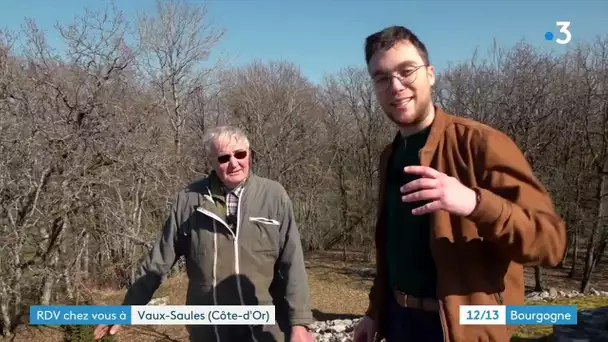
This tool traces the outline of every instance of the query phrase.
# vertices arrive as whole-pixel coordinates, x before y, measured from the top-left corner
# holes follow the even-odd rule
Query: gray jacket
[[[299,232],[295,221],[292,203],[285,190],[279,183],[252,174],[248,177],[240,197],[236,234],[231,231],[226,223],[225,199],[217,175],[213,172],[209,177],[193,183],[178,193],[161,235],[139,268],[135,282],[128,291],[123,303],[127,305],[146,305],[161,282],[162,277],[167,274],[181,256],[185,256],[187,273],[189,281],[186,305],[276,305],[275,319],[285,319],[283,330],[288,334],[290,325],[307,325],[313,322],[308,284]],[[283,341],[285,337],[277,325],[273,326],[245,327],[196,325],[188,327],[192,341]]]

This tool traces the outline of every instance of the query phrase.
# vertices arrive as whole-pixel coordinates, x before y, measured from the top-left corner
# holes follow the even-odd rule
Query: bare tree
[[[582,53],[579,66],[584,71],[585,87],[588,91],[587,103],[589,111],[585,118],[585,140],[593,161],[592,166],[598,179],[595,201],[597,206],[597,216],[588,237],[583,275],[581,286],[581,292],[585,292],[589,285],[590,279],[594,269],[604,252],[608,241],[608,37],[603,39],[598,38],[594,44],[590,46]]]
[[[325,121],[329,135],[329,147],[335,160],[331,168],[337,190],[340,214],[326,232],[322,248],[329,249],[340,242],[343,246],[343,258],[346,259],[346,248],[354,243],[359,246],[363,245],[367,257],[373,249],[371,244],[365,242],[371,241],[376,207],[370,203],[376,203],[378,162],[377,157],[386,143],[390,142],[392,130],[389,122],[376,101],[373,86],[365,69],[361,68],[346,68],[327,78],[322,99],[327,116]]]
[[[312,225],[310,207],[307,203],[314,202],[323,186],[323,174],[309,171],[320,171],[319,156],[322,148],[318,130],[322,113],[316,101],[316,88],[304,78],[297,67],[289,63],[277,62],[262,63],[254,62],[247,66],[229,71],[224,74],[225,93],[223,97],[227,110],[230,114],[230,122],[240,126],[247,134],[250,139],[254,153],[253,167],[256,173],[278,181],[285,186],[294,200],[295,211],[304,232]]]
[[[139,21],[137,38],[140,46],[139,66],[147,82],[151,85],[159,98],[157,103],[166,114],[172,131],[175,155],[179,157],[182,153],[184,133],[192,116],[192,108],[188,108],[188,97],[197,94],[207,86],[208,81],[207,76],[214,70],[214,66],[205,67],[204,62],[208,60],[212,49],[223,36],[224,30],[213,30],[206,5],[194,5],[180,0],[158,1],[156,3],[156,14],[143,14]]]
[[[33,21],[28,21],[24,33],[27,38],[25,52],[27,59],[13,66],[22,72],[20,80],[14,80],[10,92],[11,104],[4,112],[13,118],[6,136],[20,153],[5,179],[9,186],[4,188],[3,208],[14,238],[13,262],[5,273],[12,282],[13,317],[20,316],[23,293],[38,288],[37,303],[48,304],[52,301],[53,290],[61,280],[68,294],[72,293],[72,267],[76,259],[68,257],[59,259],[59,254],[80,245],[80,240],[87,228],[73,225],[78,222],[79,215],[93,206],[86,191],[96,173],[114,162],[103,149],[99,141],[108,135],[107,125],[108,113],[101,99],[112,94],[113,83],[131,62],[133,57],[123,40],[124,22],[120,13],[95,13],[88,11],[79,22],[66,26],[56,26],[68,47],[64,57],[53,54],[42,33]],[[4,316],[4,325],[10,329],[9,321],[11,317]]]

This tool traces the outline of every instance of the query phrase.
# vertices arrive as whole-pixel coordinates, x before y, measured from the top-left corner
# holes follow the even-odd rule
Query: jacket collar
[[[433,122],[426,142],[422,149],[419,152],[420,163],[424,166],[429,166],[432,160],[433,155],[437,148],[440,140],[449,122],[449,115],[444,111],[435,105],[433,105],[435,109],[435,117]],[[391,154],[399,140],[400,136],[398,132],[390,145]]]
[[[208,178],[202,194],[204,199],[200,205],[201,208],[212,213],[221,218],[226,217],[226,205],[225,196],[223,191],[221,187],[221,182],[215,171],[212,171]]]
[[[202,194],[204,199],[200,205],[202,209],[209,211],[220,217],[226,217],[226,198],[224,190],[222,188],[222,183],[219,177],[215,171],[212,171],[209,175]],[[242,186],[243,188],[250,187],[254,184],[254,176],[251,172]],[[243,189],[240,193],[243,194]]]
[[[224,192],[222,188],[222,183],[219,177],[215,171],[212,171],[209,177],[209,186],[208,188],[210,192],[210,194],[214,199],[218,199],[222,201],[225,201],[225,197]]]
[[[421,165],[425,166],[429,166],[432,160],[432,158],[435,152],[448,124],[450,119],[448,114],[441,109],[435,105],[433,105],[435,109],[435,117],[428,136],[427,141],[423,148],[419,152],[419,156]]]

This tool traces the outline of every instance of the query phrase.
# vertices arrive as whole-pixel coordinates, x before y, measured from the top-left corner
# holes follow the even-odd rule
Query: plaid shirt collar
[[[221,187],[223,191],[226,196],[230,195],[234,195],[238,197],[239,197],[244,187],[244,182],[232,189],[229,188],[222,183],[221,186]]]
[[[231,216],[236,216],[238,211],[238,206],[239,198],[243,190],[244,186],[244,182],[232,189],[230,189],[223,184],[221,187],[225,195],[226,211],[226,215],[230,217]]]

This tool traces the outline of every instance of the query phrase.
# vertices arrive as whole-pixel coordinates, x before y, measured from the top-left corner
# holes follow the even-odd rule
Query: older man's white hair
[[[244,132],[240,129],[235,126],[218,126],[210,129],[204,134],[203,139],[203,144],[206,155],[211,155],[214,151],[216,144],[224,144],[244,142],[247,148],[249,148],[249,141]]]

